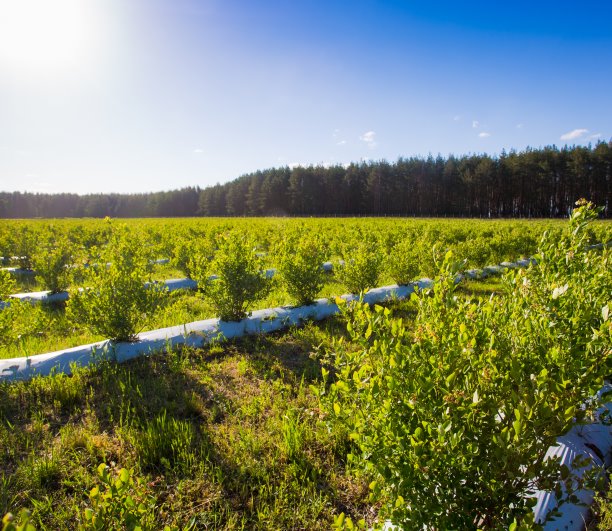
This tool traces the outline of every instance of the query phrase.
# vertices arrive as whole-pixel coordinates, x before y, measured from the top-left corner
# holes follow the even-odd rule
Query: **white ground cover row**
[[[44,291],[17,293],[9,296],[12,298],[33,303],[55,303],[68,301],[69,296],[69,292],[65,291],[54,293],[46,290]],[[168,279],[160,282],[146,283],[147,286],[156,285],[163,285],[170,291],[182,289],[197,289],[197,281],[187,278],[181,279]],[[265,278],[271,278],[275,276],[277,270],[273,268],[264,270]],[[330,271],[334,268],[332,262],[324,262],[321,267],[325,271]],[[6,302],[0,301],[0,311],[6,306]],[[208,280],[214,280],[218,278],[217,275],[211,275]],[[29,270],[20,270],[24,272]]]
[[[13,275],[18,276],[36,276],[36,271],[32,269],[26,269],[18,267],[4,267],[0,269],[8,272]],[[161,259],[153,260],[150,262],[153,264],[166,264],[170,262],[170,259],[166,258]],[[68,267],[77,267],[75,266],[65,266]],[[16,259],[18,257],[12,257]]]
[[[84,366],[105,357],[121,362],[140,356],[168,350],[181,345],[200,347],[212,341],[236,338],[248,334],[259,334],[281,330],[290,326],[299,325],[309,320],[322,320],[339,312],[338,304],[327,299],[318,299],[314,304],[300,307],[282,307],[257,310],[249,317],[237,322],[226,322],[215,318],[139,333],[135,342],[115,342],[108,340],[49,353],[32,356],[0,360],[0,380],[17,380],[28,379],[36,375],[46,376],[54,372],[71,373],[72,365]],[[373,289],[364,295],[364,301],[372,305],[393,298],[405,298],[413,292],[416,285],[420,288],[431,287],[432,280],[423,279],[407,287],[394,285]],[[341,297],[347,301],[356,299],[355,295],[345,295]]]
[[[48,291],[40,291],[36,292],[27,292],[14,294],[10,297],[33,303],[55,303],[68,301],[69,293],[66,291],[55,293]],[[466,277],[470,279],[484,278],[491,274],[498,274],[502,272],[504,268],[527,267],[531,261],[526,259],[515,262],[503,262],[499,265],[486,266],[483,270],[473,269],[465,271],[460,278]],[[145,284],[148,285],[164,285],[169,291],[173,291],[181,289],[197,289],[197,282],[188,278],[181,279],[169,279],[159,282]],[[333,270],[333,263],[329,261],[322,264],[322,269],[328,272]],[[265,270],[265,277],[270,278],[275,276],[277,270],[273,268]],[[0,311],[7,303],[0,301]],[[212,274],[208,280],[214,280],[218,277]],[[340,264],[344,263],[341,259]]]
[[[56,372],[70,374],[74,366],[84,366],[106,359],[122,362],[141,356],[170,350],[179,346],[201,347],[211,342],[236,338],[246,335],[274,332],[312,320],[322,320],[338,313],[340,309],[336,303],[327,299],[318,299],[314,304],[300,307],[280,307],[254,311],[251,316],[238,322],[225,322],[215,318],[141,333],[135,342],[115,342],[108,340],[35,356],[0,360],[0,381],[26,380],[36,376],[45,376]],[[591,458],[589,464],[577,473],[581,475],[594,466],[610,466],[612,457],[612,427],[599,422],[587,425],[576,425],[567,433],[557,439],[557,445],[548,449],[547,457],[560,457],[560,462],[571,469],[574,459],[579,455]],[[587,505],[564,504],[561,509],[562,515],[543,528],[548,531],[557,530],[577,531],[583,529],[594,495],[590,490],[582,489],[577,494],[581,502]],[[431,287],[433,283],[430,279],[422,279],[408,286],[393,285],[372,289],[364,295],[363,300],[370,305],[394,299],[404,299],[414,292],[416,287],[422,289]],[[487,267],[482,270],[469,270],[456,276],[457,283],[463,278],[481,278],[501,273],[505,268],[527,267],[534,259],[527,259]],[[558,505],[554,492],[538,491],[534,512],[537,522],[544,522],[547,514]],[[194,280],[187,279],[173,279],[163,282],[169,289],[188,289],[198,287]],[[608,402],[599,410],[612,412],[612,402]],[[342,299],[349,301],[358,299],[355,295],[342,295]],[[274,276],[275,270],[266,270],[268,277]],[[41,292],[48,301],[53,295],[49,296],[47,292]]]

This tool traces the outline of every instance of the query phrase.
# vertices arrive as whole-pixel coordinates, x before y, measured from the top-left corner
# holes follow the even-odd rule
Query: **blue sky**
[[[55,192],[143,192],[228,181],[244,173],[275,166],[302,164],[340,164],[366,159],[395,161],[400,156],[501,151],[548,145],[581,144],[612,139],[612,107],[609,95],[612,77],[612,4],[605,2],[445,2],[354,1],[118,0],[0,0],[0,190]]]

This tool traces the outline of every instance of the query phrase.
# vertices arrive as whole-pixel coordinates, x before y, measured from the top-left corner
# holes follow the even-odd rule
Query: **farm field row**
[[[402,219],[169,219],[165,220],[130,220],[126,223],[107,220],[57,220],[5,221],[0,226],[0,251],[3,256],[19,258],[5,260],[5,266],[33,268],[40,274],[35,277],[15,276],[0,293],[6,299],[10,293],[45,289],[56,291],[92,286],[88,282],[106,282],[91,264],[112,262],[114,252],[124,275],[146,282],[187,276],[197,280],[205,287],[207,277],[218,272],[214,258],[233,236],[242,241],[251,255],[254,271],[280,267],[287,273],[300,252],[303,267],[314,256],[327,260],[355,262],[352,272],[336,267],[337,271],[319,275],[310,298],[335,296],[384,284],[403,283],[424,276],[434,276],[439,259],[449,249],[466,262],[465,267],[477,267],[534,254],[543,231],[560,231],[563,225],[558,221],[407,220]],[[83,311],[69,312],[62,303],[51,307],[35,308],[23,305],[9,313],[0,313],[0,358],[37,354],[118,336],[92,322],[112,310],[114,296],[117,303],[129,306],[131,302],[113,295],[114,286],[105,303],[111,308],[100,308],[98,317]],[[161,293],[149,307],[142,308],[128,335],[147,329],[159,328],[219,316],[218,295],[183,290],[173,293]],[[243,302],[241,312],[302,302],[300,293],[288,286],[282,272],[252,300]],[[611,223],[595,223],[589,237],[592,242],[611,239]],[[167,264],[154,263],[162,257],[171,258]],[[130,319],[123,313],[116,320]]]
[[[527,493],[537,487],[570,481],[573,473],[543,460],[548,447],[576,421],[590,419],[595,404],[587,401],[612,373],[610,362],[612,339],[609,311],[612,288],[611,250],[589,248],[594,239],[593,212],[583,207],[556,235],[537,242],[538,266],[509,272],[498,280],[454,282],[455,271],[464,266],[457,249],[440,256],[438,276],[432,290],[386,307],[347,306],[342,316],[270,336],[258,336],[201,349],[183,349],[119,365],[107,363],[77,371],[72,377],[60,375],[0,385],[0,468],[2,472],[0,511],[31,508],[34,523],[41,528],[93,528],[92,521],[109,528],[125,525],[127,517],[149,530],[165,524],[172,529],[300,528],[315,529],[381,524],[388,519],[408,530],[422,527],[474,529],[534,528]],[[241,238],[222,237],[210,266],[231,266],[231,249],[258,268],[273,252],[254,260],[253,246],[240,247]],[[281,274],[290,270],[282,253],[278,255],[279,283],[275,289],[295,303]],[[350,279],[340,271],[324,277],[327,286],[343,288]],[[205,289],[203,294],[183,294],[219,310]],[[97,496],[109,492],[109,480],[119,478],[121,488],[110,499]],[[293,266],[303,263],[303,248],[290,246]],[[598,239],[607,239],[609,226],[603,226]]]

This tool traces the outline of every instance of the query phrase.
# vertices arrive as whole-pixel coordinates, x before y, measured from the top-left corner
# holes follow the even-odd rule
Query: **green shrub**
[[[134,531],[154,528],[151,516],[155,501],[147,493],[144,484],[141,480],[135,480],[131,471],[123,468],[115,475],[111,473],[109,467],[105,464],[100,464],[97,470],[97,476],[101,486],[95,486],[89,493],[90,506],[82,512],[80,529],[90,531],[113,529],[123,529]]]
[[[236,234],[230,234],[221,241],[212,263],[200,254],[194,265],[194,275],[199,287],[210,302],[220,319],[226,321],[238,321],[248,316],[248,310],[253,303],[267,295],[271,288],[271,281],[266,278],[260,266],[260,260],[253,251],[253,247],[248,240]],[[212,274],[218,275],[216,280],[208,280]]]
[[[6,301],[9,295],[15,292],[15,281],[10,273],[4,270],[0,270],[0,301]]]
[[[537,488],[552,488],[560,480],[571,490],[573,475],[556,460],[545,460],[546,450],[576,421],[585,419],[595,406],[590,400],[610,372],[612,333],[608,308],[612,284],[611,251],[587,251],[583,230],[597,215],[588,204],[573,213],[566,237],[541,241],[538,266],[506,275],[508,296],[475,301],[455,295],[453,255],[448,253],[441,276],[436,280],[430,296],[413,296],[418,314],[410,330],[387,309],[357,304],[345,311],[349,319],[348,329],[353,344],[335,341],[335,379],[323,400],[335,422],[346,429],[359,450],[351,457],[375,477],[371,485],[373,498],[385,502],[381,514],[406,529],[434,528],[449,529],[502,528],[512,524],[531,525],[533,517],[529,495]]]
[[[42,247],[35,255],[33,259],[33,266],[36,272],[36,276],[42,284],[44,288],[54,293],[66,290],[70,284],[71,280],[71,267],[73,260],[73,249],[71,244],[65,239],[61,239],[52,244]]]
[[[172,262],[175,266],[184,272],[189,279],[193,278],[195,269],[196,269],[204,264],[196,265],[197,260],[202,260],[209,263],[214,254],[214,246],[213,241],[191,238],[179,238],[173,249]]]
[[[606,529],[612,529],[612,486],[612,476],[608,478],[608,485],[604,491],[604,492],[595,497],[595,517],[598,524],[597,529],[605,530]]]
[[[66,310],[67,316],[76,325],[86,325],[92,332],[120,341],[133,340],[149,321],[163,300],[165,291],[153,283],[146,287],[145,282],[149,279],[150,257],[142,240],[135,234],[130,234],[124,229],[114,229],[107,247],[94,253],[93,259],[94,265],[81,269],[86,287],[82,290],[72,289]]]
[[[324,285],[325,274],[322,265],[326,257],[324,248],[319,239],[300,234],[279,245],[280,249],[277,252],[278,271],[282,282],[287,292],[299,305],[310,304],[314,301]]]
[[[27,269],[32,269],[32,258],[36,251],[36,247],[38,243],[39,237],[35,231],[29,227],[23,226],[12,235],[10,239],[10,248],[16,259],[16,263],[20,268]]]
[[[420,255],[418,251],[418,247],[413,240],[403,239],[394,245],[387,258],[387,270],[392,279],[399,285],[406,285],[417,278],[420,268]]]
[[[49,324],[49,318],[42,308],[38,305],[34,305],[28,302],[24,302],[17,299],[11,299],[10,304],[0,311],[0,346],[6,346],[17,345],[29,336],[33,336],[46,329]]]
[[[351,293],[356,294],[364,293],[371,288],[376,287],[380,275],[381,265],[382,262],[376,245],[367,245],[363,243],[353,249],[345,259],[344,264],[337,265],[338,276],[340,280]]]
[[[482,268],[492,264],[490,247],[487,241],[483,237],[478,237],[466,241],[459,245],[456,251],[459,257],[465,259],[470,267]],[[497,261],[499,262],[503,261],[503,259]],[[516,256],[512,258],[519,258]]]

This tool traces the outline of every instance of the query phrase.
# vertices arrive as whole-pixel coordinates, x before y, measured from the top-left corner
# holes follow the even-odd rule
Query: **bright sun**
[[[90,50],[94,25],[91,3],[87,0],[0,0],[0,65],[9,65],[19,69],[39,71],[77,67],[84,59]]]

